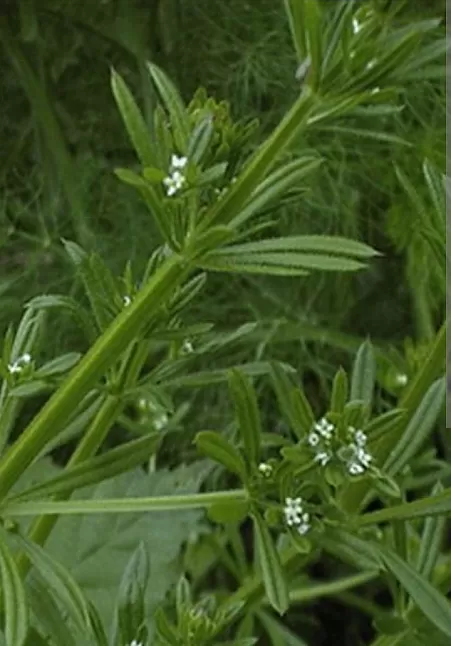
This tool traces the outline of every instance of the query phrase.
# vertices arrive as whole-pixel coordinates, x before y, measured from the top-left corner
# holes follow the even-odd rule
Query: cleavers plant
[[[372,410],[377,371],[370,341],[360,347],[350,376],[341,368],[335,375],[329,408],[317,419],[290,366],[278,362],[246,364],[221,371],[219,381],[227,380],[235,411],[237,434],[233,439],[218,431],[199,431],[195,441],[198,451],[228,473],[234,489],[169,495],[71,499],[72,492],[101,482],[152,461],[171,429],[169,415],[178,416],[173,398],[178,378],[191,375],[197,354],[209,353],[203,337],[212,327],[207,323],[186,324],[186,307],[201,295],[209,271],[301,277],[313,271],[358,271],[378,252],[361,242],[329,236],[264,237],[278,202],[321,166],[317,155],[291,155],[289,146],[310,127],[348,117],[357,109],[383,110],[398,97],[405,67],[412,66],[422,33],[436,27],[434,21],[387,30],[375,12],[351,2],[339,3],[326,29],[321,5],[315,0],[286,0],[285,5],[300,66],[292,82],[300,85],[298,100],[266,141],[248,156],[246,148],[256,124],[232,122],[226,104],[218,104],[200,90],[188,107],[162,69],[149,62],[146,68],[162,101],[154,112],[153,137],[126,83],[114,70],[111,77],[113,93],[142,170],[117,169],[118,177],[139,191],[156,223],[161,239],[139,280],[128,265],[121,279],[113,276],[101,258],[64,239],[63,244],[84,284],[88,306],[62,295],[43,295],[29,302],[16,332],[11,327],[4,340],[0,369],[3,380],[0,396],[0,558],[2,622],[1,644],[11,645],[61,643],[133,646],[155,643],[173,646],[235,643],[244,646],[257,643],[253,623],[258,620],[272,640],[288,634],[266,606],[284,616],[291,603],[381,578],[391,594],[393,609],[376,618],[380,646],[413,639],[433,628],[444,638],[451,638],[451,607],[445,596],[451,585],[451,566],[439,562],[443,517],[451,512],[451,490],[437,483],[429,497],[409,502],[405,493],[417,459],[429,471],[447,468],[433,453],[418,455],[442,413],[445,394],[444,371],[445,325],[441,328],[421,368],[394,408],[379,415]],[[173,609],[163,603],[153,617],[147,612],[146,591],[153,572],[143,542],[138,545],[124,572],[110,635],[101,615],[72,576],[44,547],[59,516],[141,513],[206,509],[212,522],[237,529],[246,517],[252,520],[255,555],[251,575],[243,569],[239,533],[235,532],[236,559],[228,565],[238,589],[231,595],[200,595],[183,576],[176,587]],[[64,308],[78,321],[91,346],[84,356],[70,352],[39,367],[34,359],[48,311]],[[324,553],[330,554],[357,570],[352,576],[323,585],[322,593],[297,585],[296,575]],[[131,405],[151,412],[152,433],[139,431],[143,435],[99,455],[114,424],[125,417]],[[267,375],[288,430],[283,436],[264,428],[251,376]],[[40,481],[25,483],[28,469],[57,447],[75,439],[77,443],[65,469]],[[25,429],[16,434],[24,399],[37,395],[49,398]],[[50,598],[39,614],[29,599],[43,599]],[[368,512],[366,506],[377,498],[384,508]],[[129,417],[131,431],[138,427]]]

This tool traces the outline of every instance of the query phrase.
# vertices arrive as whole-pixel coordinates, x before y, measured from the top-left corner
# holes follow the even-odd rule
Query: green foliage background
[[[80,293],[60,241],[62,237],[99,252],[118,274],[129,259],[140,273],[159,237],[138,197],[112,175],[116,166],[132,167],[136,164],[110,91],[110,66],[114,66],[131,86],[149,120],[156,100],[144,67],[147,59],[164,67],[188,101],[200,85],[219,100],[228,100],[235,118],[256,117],[261,122],[253,143],[257,145],[279,120],[298,93],[295,58],[282,2],[267,0],[150,0],[76,0],[6,1],[0,19],[1,110],[0,119],[1,160],[0,165],[0,333],[19,318],[24,302],[40,293]],[[381,352],[381,370],[388,390],[397,393],[393,375],[400,371],[410,376],[421,359],[443,317],[445,289],[427,238],[429,227],[445,226],[434,219],[434,207],[424,173],[425,160],[440,173],[445,172],[445,60],[425,76],[419,63],[402,98],[402,110],[388,115],[363,114],[332,129],[310,128],[308,138],[295,144],[299,149],[319,152],[326,160],[304,194],[282,206],[273,214],[275,235],[310,233],[338,234],[363,240],[385,254],[361,275],[336,274],[299,280],[244,277],[210,277],[203,299],[192,308],[192,320],[209,320],[223,333],[242,323],[259,324],[227,351],[227,362],[273,358],[288,361],[299,369],[310,401],[319,412],[330,394],[331,378],[340,362],[348,368],[352,354],[368,334]],[[185,438],[177,447],[165,446],[166,467],[192,458],[191,433],[206,423],[226,425],[231,417],[223,390],[212,388],[186,394]],[[403,21],[444,16],[444,2],[373,1],[374,9]],[[63,348],[84,351],[84,340],[65,317],[50,319],[42,356],[54,356]],[[267,426],[278,429],[270,398],[263,409]],[[67,521],[55,536],[53,550],[61,553],[60,537],[71,532]],[[449,439],[440,438],[444,458],[451,456]],[[382,412],[391,404],[387,393],[377,402]],[[333,623],[339,620],[340,609],[327,607]],[[168,563],[189,531],[184,527]],[[351,630],[359,631],[359,618],[350,617]],[[320,631],[321,609],[311,623]],[[169,576],[159,588],[162,595],[172,581]],[[216,355],[217,368],[225,356],[219,349]]]

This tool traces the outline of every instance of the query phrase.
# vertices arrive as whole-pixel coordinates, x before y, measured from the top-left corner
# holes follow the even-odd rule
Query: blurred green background
[[[2,5],[0,26],[1,88],[0,136],[2,144],[0,168],[0,332],[17,319],[26,300],[40,293],[76,293],[79,288],[60,242],[63,237],[100,252],[117,273],[130,259],[138,274],[159,240],[145,208],[133,192],[113,175],[114,167],[136,165],[112,96],[108,78],[113,65],[129,84],[149,120],[156,100],[145,66],[146,59],[156,62],[171,76],[188,102],[199,85],[218,100],[227,100],[236,119],[257,117],[261,124],[253,142],[255,147],[279,120],[298,93],[295,57],[282,1],[264,0],[97,0],[9,0]],[[297,202],[278,207],[275,217],[280,235],[306,232],[340,234],[363,240],[385,254],[359,275],[315,275],[304,280],[214,276],[209,279],[208,287],[191,316],[213,321],[220,330],[228,330],[251,320],[266,325],[253,344],[237,350],[243,358],[271,356],[287,360],[301,370],[313,397],[323,398],[338,363],[349,364],[352,352],[368,334],[378,346],[392,353],[403,372],[413,371],[444,315],[445,285],[428,241],[428,230],[444,234],[444,216],[434,203],[423,167],[439,174],[445,171],[445,55],[423,75],[420,60],[416,82],[407,84],[399,110],[385,116],[363,116],[336,128],[312,128],[298,147],[317,150],[326,160]],[[371,0],[374,10],[403,22],[444,17],[444,1],[416,2]],[[70,321],[55,315],[49,323],[52,356],[63,349],[85,347]],[[438,27],[424,47],[440,47],[445,27]],[[382,362],[388,381],[394,385],[393,366]]]

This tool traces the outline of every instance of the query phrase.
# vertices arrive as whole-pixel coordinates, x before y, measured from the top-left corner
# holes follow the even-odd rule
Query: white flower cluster
[[[348,470],[351,475],[361,475],[369,467],[373,457],[365,449],[367,440],[367,436],[361,430],[357,430],[353,427],[349,427],[348,431],[352,437],[353,441],[349,444],[349,448],[352,452],[352,456],[348,462],[347,465]]]
[[[19,357],[13,362],[8,365],[8,372],[11,374],[16,374],[22,372],[25,366],[29,365],[31,361],[31,356],[28,352]]]
[[[330,460],[332,456],[330,449],[330,444],[335,427],[324,417],[317,422],[315,424],[307,439],[309,446],[315,449],[315,461],[319,463],[321,466],[325,466]]]
[[[137,640],[132,640],[132,641],[129,646],[143,646],[142,642],[138,642]]]
[[[366,448],[367,436],[361,430],[357,430],[350,425],[347,430],[345,442],[335,434],[335,426],[324,417],[314,424],[313,428],[307,437],[307,442],[314,452],[314,460],[322,466],[327,465],[331,459],[335,456],[345,463],[347,471],[351,475],[361,475],[368,469],[372,460],[371,454],[367,452]]]
[[[266,478],[268,478],[272,475],[273,469],[271,465],[263,462],[264,463],[260,463],[258,467],[258,471]]]
[[[173,196],[184,186],[186,179],[181,170],[183,170],[188,162],[187,157],[179,157],[176,155],[171,155],[171,161],[169,175],[163,179],[163,183],[166,189],[166,194],[169,196]]]
[[[301,497],[295,498],[286,497],[284,509],[285,520],[288,526],[296,528],[299,534],[304,535],[310,530],[310,517],[308,513],[304,511]]]

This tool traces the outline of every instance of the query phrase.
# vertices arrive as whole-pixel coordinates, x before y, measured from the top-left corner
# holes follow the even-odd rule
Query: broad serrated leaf
[[[87,597],[95,606],[104,626],[112,626],[115,600],[112,591],[117,590],[130,555],[142,540],[149,556],[153,583],[146,589],[146,605],[149,617],[153,616],[157,606],[163,601],[170,587],[174,585],[180,574],[180,565],[177,559],[181,547],[198,528],[203,514],[195,510],[173,512],[113,514],[65,517],[59,519],[47,543],[46,549],[61,563],[67,566]],[[95,499],[120,498],[132,498],[193,493],[197,491],[207,472],[205,463],[195,463],[189,467],[180,467],[170,471],[160,469],[157,473],[147,474],[142,469],[135,469],[94,487],[89,487],[78,493],[77,498]]]

